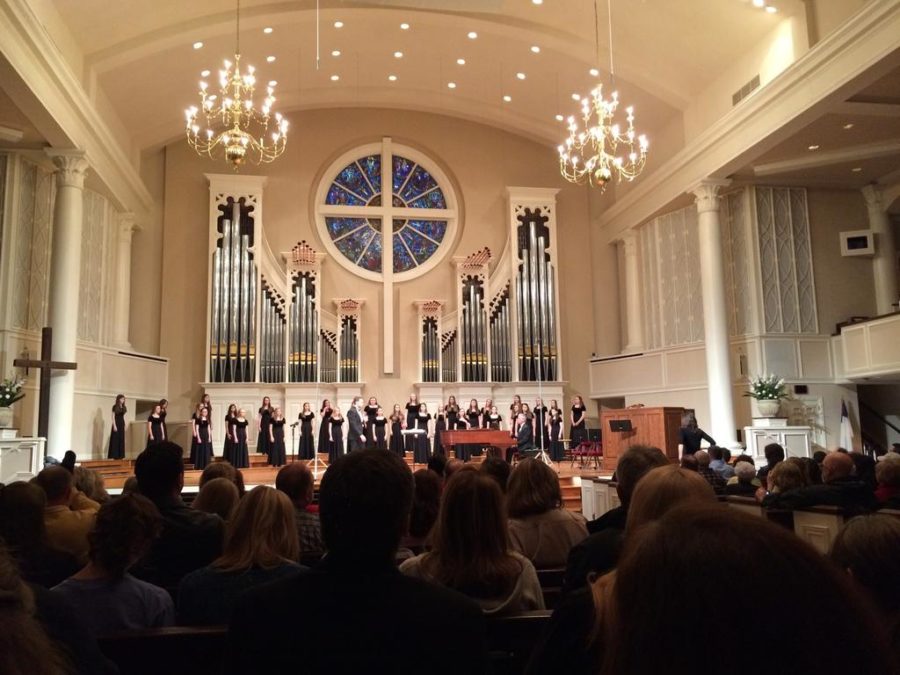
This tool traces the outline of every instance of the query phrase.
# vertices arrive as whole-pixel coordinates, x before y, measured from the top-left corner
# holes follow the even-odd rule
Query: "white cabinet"
[[[39,472],[43,466],[45,438],[14,438],[0,440],[0,483],[6,484],[21,480],[29,480]]]
[[[759,458],[764,457],[764,447],[771,443],[777,443],[785,449],[786,457],[810,457],[811,439],[811,428],[807,426],[780,426],[776,427],[768,426],[749,426],[743,428],[747,453],[756,458],[759,465]]]

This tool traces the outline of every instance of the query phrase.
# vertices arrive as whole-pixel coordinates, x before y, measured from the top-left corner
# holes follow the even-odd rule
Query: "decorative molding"
[[[689,188],[686,192],[695,196],[697,211],[700,213],[719,210],[719,193],[721,189],[727,187],[731,184],[731,180],[705,179]]]
[[[45,152],[56,168],[55,174],[58,188],[71,187],[83,191],[85,178],[90,165],[84,152],[80,150],[62,150],[46,149]]]

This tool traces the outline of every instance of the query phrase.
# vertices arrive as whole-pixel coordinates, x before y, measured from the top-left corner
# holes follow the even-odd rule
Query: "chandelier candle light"
[[[224,59],[224,69],[219,71],[220,94],[209,94],[208,82],[200,81],[201,107],[193,106],[185,110],[187,142],[197,153],[215,159],[223,157],[237,170],[247,160],[257,164],[272,162],[284,152],[287,140],[288,122],[280,113],[273,113],[275,85],[270,83],[267,88],[267,94],[258,110],[254,104],[253,97],[256,80],[254,66],[248,66],[243,74],[240,67],[240,1],[237,2],[236,43],[234,62]],[[206,128],[202,130],[199,120],[201,113],[205,119]]]
[[[646,135],[637,135],[634,129],[634,112],[632,107],[626,108],[626,128],[624,132],[614,120],[619,103],[617,91],[613,91],[609,99],[604,98],[602,85],[597,85],[589,95],[581,98],[582,109],[580,124],[573,115],[567,118],[568,138],[558,148],[561,174],[568,181],[579,184],[586,183],[603,191],[613,177],[623,180],[632,181],[642,172],[646,161],[648,142]],[[608,0],[609,19],[610,69],[611,78],[614,78],[612,47],[611,0]],[[595,35],[599,60],[599,43],[597,13],[597,0],[595,0]]]

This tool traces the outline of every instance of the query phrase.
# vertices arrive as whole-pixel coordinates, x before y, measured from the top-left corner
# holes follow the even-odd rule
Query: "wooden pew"
[[[844,511],[836,506],[813,506],[794,510],[794,530],[796,535],[811,545],[822,554],[827,554],[830,550],[834,540],[845,521]]]
[[[562,589],[566,568],[559,568],[537,569],[537,574],[542,591],[545,607],[549,610],[555,609],[562,595]]]
[[[551,614],[549,610],[528,612],[502,617],[493,617],[487,620],[487,641],[491,665],[490,672],[495,675],[516,675],[523,673],[535,646],[549,623]]]
[[[722,497],[720,495],[720,501],[722,501],[734,510],[765,518],[772,522],[790,530],[794,530],[794,523],[793,512],[789,510],[779,509],[766,509],[753,497],[734,495],[729,495]]]

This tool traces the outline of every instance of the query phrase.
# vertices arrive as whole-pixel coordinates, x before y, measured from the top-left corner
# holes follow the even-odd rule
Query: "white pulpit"
[[[789,426],[785,425],[773,426],[759,420],[754,420],[755,424],[743,428],[744,438],[748,454],[757,459],[757,465],[765,464],[764,453],[765,446],[771,443],[777,443],[784,448],[786,457],[811,457],[811,437],[812,429],[808,426]]]
[[[43,466],[43,459],[45,455],[45,438],[11,438],[0,440],[0,483],[7,484],[20,480],[27,481],[37,475]]]

